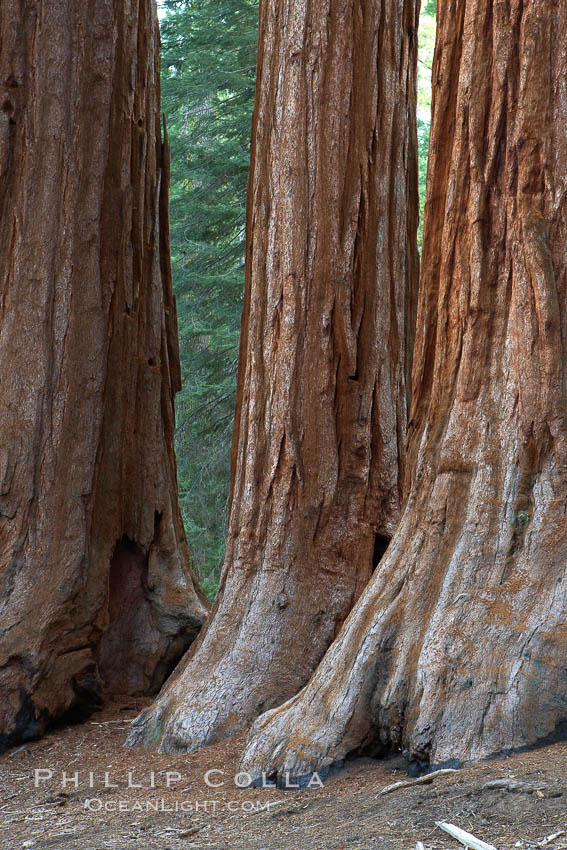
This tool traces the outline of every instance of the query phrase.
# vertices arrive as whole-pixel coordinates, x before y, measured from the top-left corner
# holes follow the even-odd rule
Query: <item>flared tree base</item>
[[[285,704],[259,717],[250,733],[240,767],[253,776],[301,777],[326,768],[353,752],[403,750],[411,761],[432,765],[452,765],[537,744],[562,735],[567,723],[567,578],[567,534],[563,510],[558,511],[558,500],[537,500],[548,490],[541,475],[531,510],[515,511],[512,493],[496,513],[486,497],[489,485],[481,469],[469,475],[452,475],[452,485],[436,483],[422,503],[429,507],[428,522],[416,523],[416,517],[425,516],[411,499],[385,559],[307,686]]]

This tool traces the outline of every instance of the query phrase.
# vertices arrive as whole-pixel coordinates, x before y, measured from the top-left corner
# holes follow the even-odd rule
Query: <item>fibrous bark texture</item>
[[[40,734],[49,722],[70,712],[89,712],[100,700],[100,689],[133,693],[156,690],[196,634],[207,610],[191,572],[176,494],[176,472],[173,448],[173,395],[180,385],[176,317],[169,265],[167,207],[167,146],[160,137],[157,16],[153,1],[2,0],[0,14],[0,748]]]
[[[252,772],[306,774],[362,749],[403,748],[412,759],[436,763],[469,759],[532,744],[562,731],[567,720],[566,514],[567,470],[566,347],[567,297],[567,4],[528,0],[442,0],[438,7],[438,34],[433,73],[433,116],[416,345],[408,468],[411,478],[408,501],[388,553],[307,687],[288,703],[258,719],[247,743],[242,766]]]
[[[265,0],[261,3],[257,92],[253,127],[247,227],[247,269],[232,457],[231,505],[226,558],[212,622],[154,705],[135,722],[128,742],[159,746],[164,751],[193,749],[239,730],[265,709],[281,703],[305,684],[364,587],[393,532],[401,504],[407,418],[407,376],[417,295],[417,193],[415,112],[416,6],[413,0],[316,0]]]

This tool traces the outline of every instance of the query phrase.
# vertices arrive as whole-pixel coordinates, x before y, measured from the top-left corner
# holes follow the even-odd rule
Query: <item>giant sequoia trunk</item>
[[[452,759],[465,760],[538,742],[562,731],[567,720],[567,515],[567,420],[565,375],[567,327],[567,52],[567,4],[530,0],[443,0],[439,3],[430,163],[414,371],[414,391],[408,467],[412,483],[399,528],[376,574],[306,688],[283,706],[260,717],[248,740],[242,765],[252,772],[307,774],[362,748],[404,748],[413,759],[439,763]]]
[[[168,262],[167,147],[160,142],[157,20],[153,0],[100,2],[4,0],[0,7],[0,568],[0,748],[41,733],[47,723],[70,712],[87,712],[100,701],[100,688],[131,693],[156,690],[199,629],[207,610],[191,572],[176,495],[176,473],[173,449],[173,393],[180,387],[175,305]]]
[[[367,582],[396,525],[401,500],[407,415],[407,376],[417,295],[417,194],[415,118],[416,10],[415,0],[320,0],[265,0],[261,3],[257,92],[252,139],[252,163],[248,197],[247,272],[232,458],[232,489],[226,560],[212,621],[155,704],[135,722],[128,742],[160,746],[164,751],[192,749],[232,733],[297,691],[307,680]]]

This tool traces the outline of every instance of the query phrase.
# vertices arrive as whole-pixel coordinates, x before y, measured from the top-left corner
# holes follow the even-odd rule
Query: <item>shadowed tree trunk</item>
[[[167,204],[167,145],[160,142],[157,17],[153,0],[99,2],[3,0],[0,13],[0,749],[40,734],[51,720],[87,713],[100,702],[101,687],[111,692],[139,693],[156,690],[195,636],[206,613],[206,603],[189,568],[187,548],[177,502],[173,431],[173,396],[180,384],[175,304],[169,266]]]
[[[306,682],[366,584],[396,526],[401,500],[407,418],[407,382],[417,290],[417,192],[415,107],[415,50],[416,4],[411,0],[320,0],[267,0],[261,3],[257,93],[252,138],[252,163],[248,197],[246,278],[232,462],[231,502],[226,559],[212,622],[149,711],[135,721],[128,742],[159,746],[164,751],[190,750],[238,731],[265,709],[281,703]]]
[[[567,3],[513,0],[509,5],[485,0],[442,0],[438,7],[438,33],[433,75],[434,99],[408,465],[411,481],[408,500],[388,553],[307,687],[284,705],[258,719],[247,742],[242,766],[253,773],[306,775],[360,749],[402,748],[415,760],[439,764],[455,758],[461,761],[528,745],[561,733],[567,720],[566,515],[567,470],[565,362],[567,271],[567,136],[564,129],[567,110]]]

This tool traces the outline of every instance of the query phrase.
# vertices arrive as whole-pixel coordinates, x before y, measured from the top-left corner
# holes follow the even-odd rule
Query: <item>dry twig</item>
[[[436,822],[436,825],[441,829],[450,835],[470,850],[497,850],[494,846],[487,843],[454,825],[442,822]]]
[[[550,844],[556,840],[559,837],[566,834],[566,831],[562,829],[554,833],[549,835],[545,838],[538,842],[538,847],[544,847]]]
[[[384,795],[403,788],[421,784],[429,784],[442,775],[453,774],[458,771],[455,769],[446,768],[438,770],[415,779],[402,780],[387,786],[382,789],[379,795]]]

